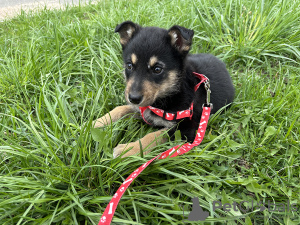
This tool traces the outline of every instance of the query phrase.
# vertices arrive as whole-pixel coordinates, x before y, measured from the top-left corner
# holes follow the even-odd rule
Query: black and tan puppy
[[[162,143],[166,140],[162,134],[167,130],[170,137],[172,137],[177,128],[181,131],[182,138],[190,142],[194,140],[199,123],[202,111],[202,106],[206,101],[206,92],[202,84],[198,91],[194,93],[194,86],[200,81],[192,74],[195,72],[202,74],[209,78],[211,90],[211,102],[213,106],[212,114],[216,112],[222,107],[233,101],[235,91],[229,74],[226,69],[225,64],[215,57],[208,54],[188,54],[192,43],[193,31],[180,26],[173,26],[168,30],[156,27],[142,27],[130,21],[119,24],[114,31],[119,33],[122,47],[126,81],[125,98],[129,105],[119,106],[94,122],[94,127],[101,127],[111,123],[127,115],[137,116],[141,117],[139,107],[146,106],[152,106],[166,111],[172,113],[179,111],[188,109],[194,100],[194,110],[192,118],[186,118],[179,120],[169,121],[158,116],[148,109],[145,111],[144,116],[147,122],[156,127],[161,128],[158,131],[148,134],[138,141],[126,144],[119,144],[114,150],[114,157],[121,155],[123,151],[127,152],[122,157],[140,153],[140,141],[144,150],[148,151],[158,143]]]

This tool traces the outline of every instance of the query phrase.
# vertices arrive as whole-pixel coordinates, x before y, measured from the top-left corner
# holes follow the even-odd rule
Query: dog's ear
[[[171,39],[171,45],[177,49],[180,53],[185,54],[189,52],[192,42],[193,34],[194,36],[194,31],[180,26],[175,25],[168,30],[168,33]]]
[[[136,24],[131,21],[126,21],[122,23],[117,25],[115,29],[115,32],[118,32],[120,36],[120,42],[123,48],[127,45],[130,40],[141,28],[138,24]]]

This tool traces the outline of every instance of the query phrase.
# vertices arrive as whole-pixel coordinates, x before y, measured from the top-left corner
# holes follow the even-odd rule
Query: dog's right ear
[[[120,42],[122,46],[123,50],[133,36],[142,28],[137,24],[136,24],[131,21],[126,21],[122,23],[117,25],[115,29],[115,32],[118,32],[120,36]]]
[[[171,45],[176,48],[179,52],[183,54],[187,54],[189,51],[192,43],[192,39],[194,34],[194,31],[180,26],[175,25],[168,30],[169,35],[171,39]]]

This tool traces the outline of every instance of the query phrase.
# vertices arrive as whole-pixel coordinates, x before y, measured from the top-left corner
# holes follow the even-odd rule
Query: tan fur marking
[[[184,46],[182,49],[182,51],[189,51],[190,50],[190,46]]]
[[[135,64],[137,63],[137,58],[136,54],[133,53],[131,56],[132,63]]]
[[[143,94],[144,98],[142,103],[140,104],[143,106],[151,105],[154,102],[157,95],[158,89],[159,89],[159,85],[156,84],[146,80],[143,84]]]
[[[93,121],[94,127],[94,128],[101,127],[111,124],[111,123],[116,121],[126,115],[132,113],[136,112],[134,108],[132,106],[128,105],[123,105],[125,106],[119,106],[113,109],[113,110],[106,114],[102,117],[97,119],[98,120]]]
[[[176,92],[178,88],[177,89],[178,81],[178,75],[176,71],[174,70],[173,70],[169,72],[168,80],[167,78],[160,86],[158,90],[158,97],[163,97],[167,95],[171,92]]]
[[[127,40],[124,38],[120,38],[120,43],[123,45],[127,43]]]
[[[151,150],[151,148],[152,148],[167,141],[167,138],[163,137],[163,135],[166,130],[167,129],[163,129],[158,131],[150,133],[144,136],[144,137],[137,141],[126,144],[119,144],[114,150],[113,156],[115,158],[122,154],[122,152],[131,149],[123,155],[122,158],[140,153],[140,142],[142,146],[142,150],[148,149],[147,150],[144,154],[148,154]]]
[[[128,99],[129,92],[132,85],[134,81],[133,79],[129,79],[126,84],[125,93],[125,98],[128,103],[130,103],[130,101]]]
[[[177,89],[178,81],[178,76],[177,71],[173,70],[169,72],[169,75],[167,79],[161,84],[156,84],[146,80],[143,84],[143,94],[144,98],[142,104],[141,102],[140,106],[145,106],[150,105],[158,98],[160,98],[166,96],[170,93],[172,92],[176,92],[178,88]]]
[[[149,64],[152,68],[158,61],[158,60],[156,56],[152,56],[149,61]]]

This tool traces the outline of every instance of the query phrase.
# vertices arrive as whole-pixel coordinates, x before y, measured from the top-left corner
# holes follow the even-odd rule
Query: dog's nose
[[[138,104],[142,102],[143,96],[141,94],[137,93],[130,93],[128,97],[128,99],[131,103],[136,104]]]

